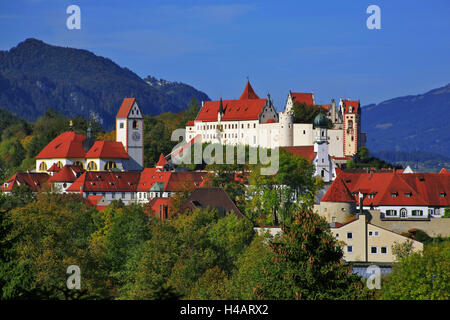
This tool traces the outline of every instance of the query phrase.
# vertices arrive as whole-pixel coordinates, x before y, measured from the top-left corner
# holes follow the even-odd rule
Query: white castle
[[[357,152],[358,147],[365,144],[365,133],[361,132],[361,110],[359,101],[351,100],[340,100],[337,108],[333,98],[330,105],[317,106],[325,110],[326,115],[320,113],[313,123],[294,123],[293,111],[294,103],[299,102],[308,105],[315,105],[313,93],[301,93],[289,92],[284,111],[277,113],[269,94],[266,99],[260,99],[251,86],[248,81],[245,88],[239,99],[202,102],[202,108],[194,121],[189,121],[186,125],[186,138],[188,142],[194,139],[204,142],[238,145],[243,144],[251,146],[268,148],[285,147],[287,151],[308,157],[308,153],[315,153],[310,158],[316,165],[317,175],[321,175],[325,181],[332,181],[335,176],[334,167],[338,164],[343,163]]]

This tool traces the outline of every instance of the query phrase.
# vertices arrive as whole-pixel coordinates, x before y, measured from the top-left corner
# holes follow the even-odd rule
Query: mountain
[[[362,130],[367,133],[367,145],[370,150],[374,152],[385,151],[404,151],[410,154],[417,153],[433,153],[444,156],[444,159],[450,157],[450,85],[432,90],[423,94],[406,96],[392,99],[382,102],[376,105],[372,104],[362,108]]]
[[[8,51],[0,51],[0,107],[29,121],[34,121],[48,109],[52,107],[70,117],[74,116],[95,117],[101,121],[105,129],[109,130],[114,127],[115,116],[124,97],[136,97],[144,114],[157,114],[168,111],[177,112],[188,107],[189,102],[195,97],[199,101],[209,100],[208,95],[185,84],[161,80],[161,85],[152,85],[154,78],[149,77],[147,82],[128,69],[119,66],[109,59],[98,56],[86,50],[53,46],[36,39],[27,39]]]

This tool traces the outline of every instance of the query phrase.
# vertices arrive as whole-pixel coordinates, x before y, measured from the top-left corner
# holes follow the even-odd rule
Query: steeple
[[[222,114],[222,116],[224,112],[222,99],[221,97],[220,101],[218,113]]]
[[[249,81],[248,80],[245,88],[239,99],[239,100],[250,99],[259,99],[258,95],[255,93]]]
[[[220,122],[222,118],[223,114],[224,116],[224,111],[222,99],[221,97],[220,101],[218,113],[218,121]]]

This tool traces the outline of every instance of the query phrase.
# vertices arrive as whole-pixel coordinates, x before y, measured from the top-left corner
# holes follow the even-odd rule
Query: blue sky
[[[418,1],[343,0],[317,1],[260,1],[178,0],[145,1],[121,0],[22,0],[8,1],[2,0],[0,6],[0,50],[8,50],[27,38],[37,38],[51,44],[86,49],[111,59],[123,67],[127,67],[142,77],[149,75],[169,80],[185,82],[205,92],[213,99],[237,99],[245,85],[247,75],[260,98],[270,93],[278,110],[282,108],[289,90],[301,92],[314,92],[317,103],[329,103],[331,98],[345,98],[360,99],[362,104],[376,103],[399,96],[422,93],[449,83],[450,67],[450,0]],[[66,25],[66,8],[73,3],[81,7],[81,30],[67,30]],[[373,3],[381,8],[381,30],[370,30],[366,27],[367,7]]]

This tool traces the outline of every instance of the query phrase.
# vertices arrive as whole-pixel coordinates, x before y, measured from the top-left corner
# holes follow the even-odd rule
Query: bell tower
[[[143,116],[135,98],[125,98],[123,101],[116,118],[116,141],[121,142],[129,156],[130,157],[126,164],[126,171],[141,171],[143,168],[144,147],[143,140]]]

